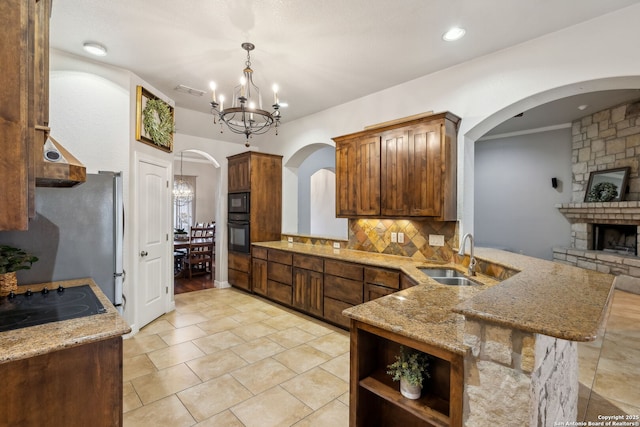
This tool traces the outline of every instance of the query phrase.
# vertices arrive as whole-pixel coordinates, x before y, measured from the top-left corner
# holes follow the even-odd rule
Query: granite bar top
[[[130,328],[113,305],[91,278],[87,278],[30,285],[27,287],[36,293],[46,286],[50,289],[54,289],[59,286],[70,287],[89,284],[91,288],[107,311],[106,313],[29,327],[0,333],[0,364],[27,358],[122,335],[130,332]]]
[[[474,277],[478,286],[449,286],[440,284],[420,271],[420,267],[449,267],[465,272],[466,268],[459,264],[415,261],[405,257],[326,247],[277,241],[253,244],[258,246],[400,270],[416,282],[417,286],[347,309],[342,313],[350,318],[460,354],[465,354],[468,348],[464,343],[464,328],[466,319],[482,320],[511,328],[573,341],[590,341],[595,339],[603,319],[613,291],[613,276],[499,250],[475,247],[475,256],[480,260],[501,265],[520,272],[501,282],[492,277],[480,275]]]

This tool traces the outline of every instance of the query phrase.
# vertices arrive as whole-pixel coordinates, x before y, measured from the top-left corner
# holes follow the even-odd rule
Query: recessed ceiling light
[[[452,27],[452,28],[447,31],[447,32],[443,34],[442,38],[446,41],[455,41],[460,39],[465,35],[466,31],[465,29],[458,27]]]
[[[584,104],[580,105],[577,108],[582,111],[586,109],[587,107],[588,109],[588,105]]]
[[[107,51],[106,47],[101,44],[93,42],[85,42],[83,45],[84,50],[94,55],[99,56],[106,56],[107,52]]]

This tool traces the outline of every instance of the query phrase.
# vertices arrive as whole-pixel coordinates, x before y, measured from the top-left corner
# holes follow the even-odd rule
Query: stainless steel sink
[[[428,276],[434,278],[451,278],[464,277],[464,274],[454,269],[446,268],[419,268],[419,270]]]
[[[477,286],[477,283],[465,277],[434,277],[433,279],[439,283],[446,285],[457,286]]]
[[[464,276],[464,274],[454,269],[446,268],[419,268],[419,270],[439,283],[446,285],[455,286],[475,286],[479,284],[471,280]]]

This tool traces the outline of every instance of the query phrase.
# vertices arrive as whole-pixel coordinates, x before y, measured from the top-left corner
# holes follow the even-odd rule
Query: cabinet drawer
[[[273,250],[271,249],[269,250],[268,251],[268,260],[271,261],[277,262],[282,264],[291,265],[292,263],[292,253],[277,250]]]
[[[292,287],[272,280],[268,280],[267,285],[267,296],[272,299],[276,301],[287,305],[291,305],[292,301]]]
[[[267,257],[268,251],[266,248],[253,246],[252,249],[252,256],[255,258],[264,259],[264,260],[268,259]]]
[[[323,271],[323,259],[315,257],[307,256],[297,254],[293,254],[293,266],[308,270],[310,270],[322,273]]]
[[[325,274],[324,283],[324,295],[335,299],[349,303],[353,305],[360,304],[363,302],[363,285],[362,281],[357,281]]]
[[[248,273],[250,270],[250,259],[251,259],[250,255],[244,254],[240,254],[229,252],[228,261],[228,268],[243,271]]]
[[[399,289],[400,283],[400,273],[397,271],[368,267],[364,267],[364,272],[365,282],[370,283],[375,285],[384,286],[395,289]]]
[[[292,266],[269,261],[267,267],[267,278],[290,286],[292,283]]]
[[[365,286],[365,302],[373,300],[396,292],[397,290],[386,287],[367,283]]]
[[[361,265],[331,260],[325,260],[325,273],[354,280],[363,281],[363,268]]]
[[[248,273],[232,269],[228,269],[228,281],[232,286],[241,288],[246,290],[250,290],[249,275]]]
[[[341,301],[326,297],[324,299],[324,318],[328,321],[342,326],[346,328],[350,328],[350,318],[342,315],[342,311],[353,306],[352,305]]]
[[[403,274],[401,277],[401,289],[406,289],[417,285],[417,284],[414,280]]]

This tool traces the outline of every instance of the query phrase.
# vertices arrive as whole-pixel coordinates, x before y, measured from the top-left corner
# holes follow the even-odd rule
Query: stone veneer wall
[[[640,154],[640,101],[634,102],[621,105],[592,114],[572,123],[572,164],[573,178],[572,201],[581,203],[584,199],[590,173],[594,171],[630,166],[629,191],[624,200],[640,200],[639,158]]]
[[[465,393],[464,397],[465,413],[464,425],[469,427],[500,426],[550,426],[557,422],[576,421],[578,408],[578,395],[579,389],[577,343],[511,329],[483,322],[467,320],[465,327],[465,342],[471,349],[465,359]]]

